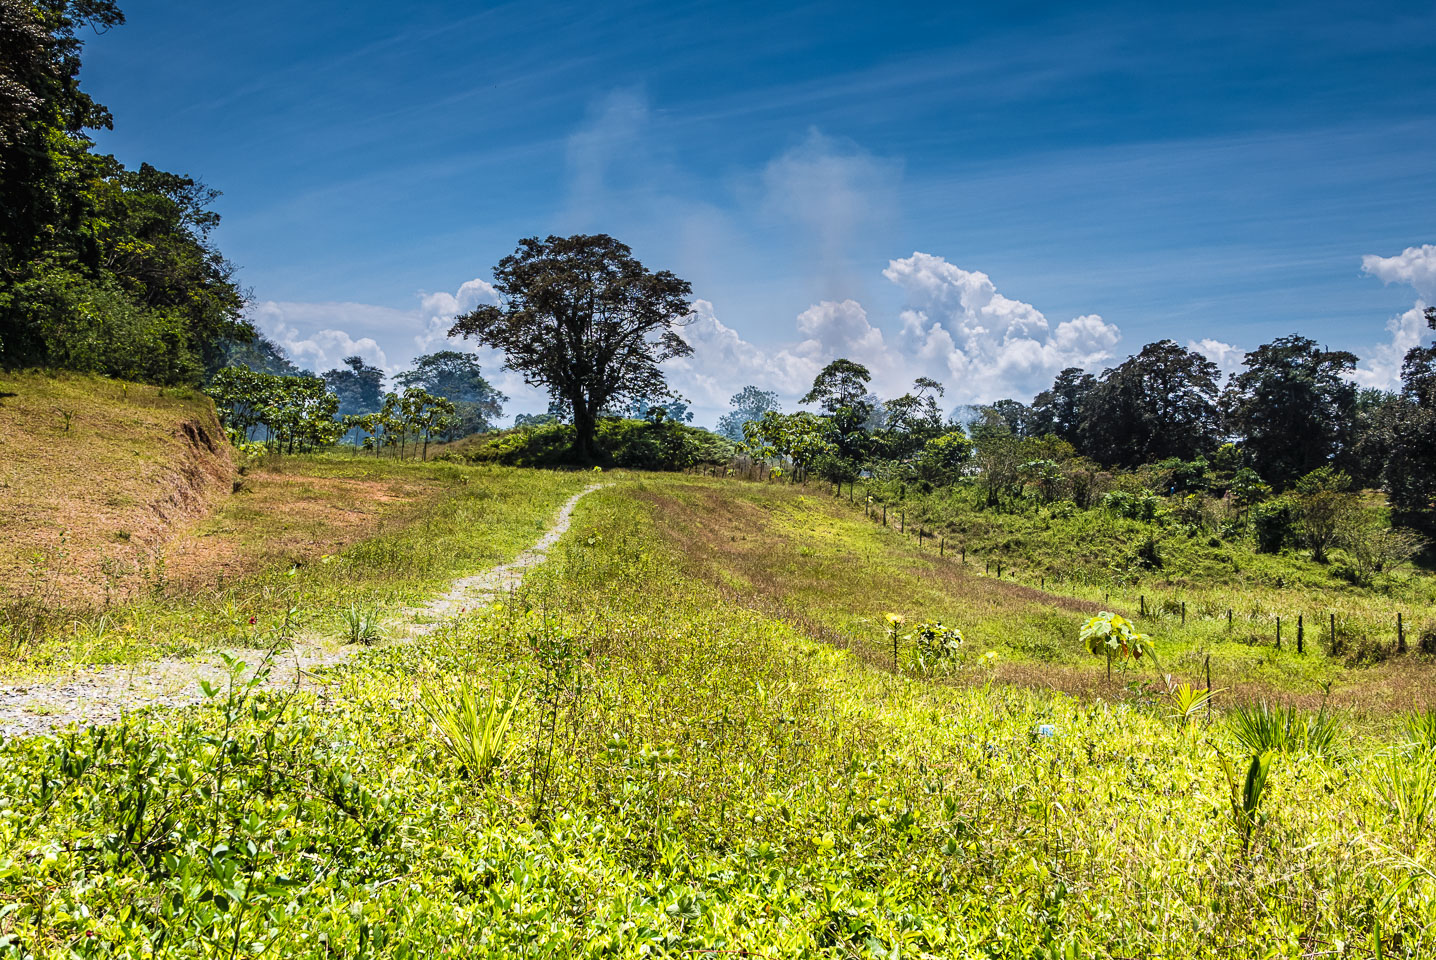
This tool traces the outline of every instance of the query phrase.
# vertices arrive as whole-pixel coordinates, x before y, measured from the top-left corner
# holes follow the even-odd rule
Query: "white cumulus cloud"
[[[1400,386],[1400,370],[1406,353],[1412,348],[1423,344],[1428,333],[1424,314],[1427,307],[1436,301],[1436,245],[1426,244],[1419,247],[1408,247],[1396,256],[1365,255],[1362,259],[1363,272],[1386,283],[1402,283],[1412,286],[1419,297],[1412,308],[1388,320],[1385,327],[1390,335],[1389,340],[1362,352],[1362,360],[1352,377],[1363,387],[1394,389]]]
[[[1204,338],[1187,342],[1187,349],[1200,354],[1217,365],[1223,381],[1243,368],[1246,349],[1211,338]]]
[[[448,349],[476,353],[486,378],[510,398],[509,412],[543,411],[547,404],[547,395],[525,384],[521,376],[503,368],[503,355],[468,341],[447,337],[455,317],[483,303],[496,303],[498,294],[490,283],[475,278],[460,285],[457,290],[417,294],[417,306],[408,310],[353,302],[315,302],[263,301],[252,305],[249,315],[260,331],[280,346],[297,365],[318,373],[341,367],[343,358],[355,355],[382,369],[389,378],[409,368],[416,356]]]
[[[914,376],[925,374],[946,382],[950,398],[965,402],[987,402],[1009,396],[1025,399],[1050,385],[1057,372],[1068,366],[1093,368],[1112,358],[1112,349],[1120,338],[1120,329],[1092,313],[1052,325],[1036,306],[1001,295],[986,273],[965,270],[936,255],[916,252],[911,257],[892,260],[883,275],[904,290],[908,305],[902,314],[901,359]],[[916,360],[924,360],[930,368],[921,369]]]
[[[1387,283],[1399,282],[1411,285],[1420,297],[1429,303],[1436,302],[1436,244],[1425,244],[1420,247],[1407,247],[1401,254],[1391,257],[1367,255],[1362,258],[1363,272]]]
[[[749,383],[778,392],[789,407],[808,389],[816,373],[832,359],[845,356],[870,368],[874,391],[885,398],[900,395],[920,376],[931,376],[948,386],[948,399],[961,403],[990,401],[1009,396],[1026,400],[1049,385],[1058,371],[1069,366],[1095,368],[1109,360],[1120,335],[1118,328],[1092,313],[1052,325],[1035,306],[1000,295],[986,273],[963,270],[936,256],[916,252],[912,257],[891,261],[884,275],[906,291],[908,303],[888,329],[856,299],[819,301],[797,315],[790,336],[764,346],[749,341],[718,319],[710,302],[696,301],[692,322],[682,330],[695,355],[670,362],[667,368],[674,388],[693,399],[701,422],[712,422],[725,408],[727,398]]]

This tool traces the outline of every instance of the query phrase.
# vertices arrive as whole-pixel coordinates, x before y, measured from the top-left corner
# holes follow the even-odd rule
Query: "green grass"
[[[859,644],[821,643],[833,610],[810,594],[752,597],[760,567],[712,557],[719,533],[685,546],[682,506],[712,491],[675,477],[614,484],[580,503],[574,528],[516,598],[413,644],[369,647],[316,694],[222,693],[204,708],[129,718],[121,729],[0,746],[0,945],[16,955],[490,957],[1190,957],[1429,956],[1436,948],[1436,847],[1413,779],[1389,759],[1411,747],[1398,719],[1340,727],[1333,749],[1273,754],[1255,799],[1226,776],[1251,762],[1225,723],[1178,724],[1165,705],[1007,685],[965,657],[966,683],[891,671]],[[801,580],[809,562],[826,564],[833,592],[869,598],[850,559],[892,552],[863,521],[757,493],[718,503],[766,513],[796,543],[782,554]],[[450,753],[423,707],[424,691],[445,688],[519,691],[501,755],[481,778]],[[931,594],[888,596],[923,617]],[[695,564],[705,558],[731,575],[708,577]],[[713,531],[743,535],[710,511]],[[830,550],[838,530],[853,556]]]
[[[914,622],[934,618],[963,631],[973,651],[997,651],[1000,679],[1092,696],[1124,696],[1128,687],[1162,685],[1155,670],[1146,665],[1119,665],[1110,683],[1105,676],[1105,661],[1090,655],[1077,638],[1083,621],[1106,608],[1135,619],[1140,629],[1154,637],[1161,667],[1177,681],[1205,687],[1208,670],[1220,704],[1276,698],[1315,708],[1329,700],[1373,713],[1436,705],[1436,664],[1416,651],[1413,626],[1407,656],[1394,656],[1396,611],[1405,608],[1408,626],[1430,607],[1400,605],[1373,591],[1343,591],[1340,600],[1313,588],[1270,591],[1230,584],[1116,587],[1013,574],[1010,558],[1000,579],[981,556],[952,547],[898,533],[898,516],[890,509],[888,527],[822,487],[674,478],[639,489],[665,519],[662,528],[692,574],[713,583],[736,602],[780,617],[810,634],[854,651],[876,665],[892,664],[884,615],[895,612]],[[1327,605],[1337,610],[1338,651],[1329,650]],[[1296,652],[1296,615],[1305,609],[1303,652]],[[1283,619],[1283,646],[1275,646],[1276,617]],[[1033,549],[1057,549],[1051,533]],[[1185,621],[1178,596],[1187,600]],[[1370,659],[1352,656],[1365,649]]]
[[[510,559],[541,536],[561,504],[589,481],[581,474],[435,463],[372,461],[345,455],[286,457],[249,474],[254,493],[238,494],[168,549],[177,556],[192,548],[191,568],[206,558],[223,557],[233,560],[235,575],[216,578],[197,570],[192,583],[172,582],[163,568],[147,570],[149,589],[105,609],[55,607],[27,618],[31,606],[12,607],[8,618],[0,618],[0,660],[12,675],[37,674],[76,664],[133,662],[168,655],[189,655],[221,647],[264,647],[282,635],[349,639],[348,612],[359,607],[380,621],[397,618],[404,608],[443,591],[454,578],[481,571]],[[375,510],[366,525],[337,537],[330,517],[338,508]],[[361,499],[374,490],[396,502],[378,509]]]

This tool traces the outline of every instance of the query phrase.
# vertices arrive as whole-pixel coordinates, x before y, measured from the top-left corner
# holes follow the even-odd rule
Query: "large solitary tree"
[[[584,461],[595,459],[594,438],[598,412],[620,400],[665,395],[667,387],[660,363],[693,352],[676,330],[691,313],[691,285],[668,271],[651,272],[632,256],[629,246],[603,234],[522,239],[514,253],[502,259],[494,271],[495,285],[502,298],[499,305],[485,305],[457,318],[450,334],[468,337],[505,352],[507,367],[521,373],[530,385],[547,388],[552,398],[572,413],[576,434],[576,454]]]
[[[754,385],[748,385],[730,398],[729,404],[733,409],[719,418],[716,432],[736,442],[745,442],[744,424],[761,419],[765,412],[780,410],[777,393],[772,391],[765,391]]]

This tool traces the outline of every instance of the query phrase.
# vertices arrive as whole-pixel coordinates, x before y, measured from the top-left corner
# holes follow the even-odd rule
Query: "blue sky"
[[[671,376],[710,424],[731,394],[750,381],[794,398],[823,361],[842,354],[870,363],[880,395],[898,394],[918,374],[943,380],[953,403],[1029,396],[1065,365],[1102,368],[1163,336],[1199,346],[1230,369],[1245,349],[1294,330],[1367,357],[1362,382],[1388,385],[1419,329],[1419,304],[1436,300],[1436,143],[1436,4],[1426,3],[931,5],[306,3],[226,5],[130,0],[126,26],[89,41],[83,82],[117,119],[99,143],[125,160],[197,175],[224,192],[219,243],[255,294],[254,319],[303,364],[323,370],[354,350],[392,370],[441,345],[449,315],[488,298],[489,269],[525,234],[608,232],[629,243],[644,262],[690,278],[700,304],[688,334],[697,352]],[[496,380],[514,397],[510,413],[543,408],[542,399],[484,354]]]

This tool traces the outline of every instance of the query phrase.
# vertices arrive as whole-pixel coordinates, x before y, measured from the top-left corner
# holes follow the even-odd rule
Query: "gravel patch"
[[[0,685],[0,739],[42,734],[75,723],[86,726],[117,722],[127,713],[150,707],[179,707],[203,701],[202,682],[223,690],[230,676],[221,654],[227,654],[245,662],[244,678],[251,676],[270,652],[258,649],[229,648],[194,659],[173,658],[117,666],[77,667],[64,679],[28,684]],[[559,538],[569,529],[573,510],[582,497],[602,486],[594,483],[568,500],[544,535],[511,562],[456,581],[447,592],[424,605],[405,610],[400,626],[410,637],[431,633],[467,607],[491,602],[518,587],[527,571],[542,562]],[[330,647],[318,642],[301,641],[291,648],[274,654],[265,686],[276,687],[311,684],[315,672],[350,659],[361,648],[354,646]]]

